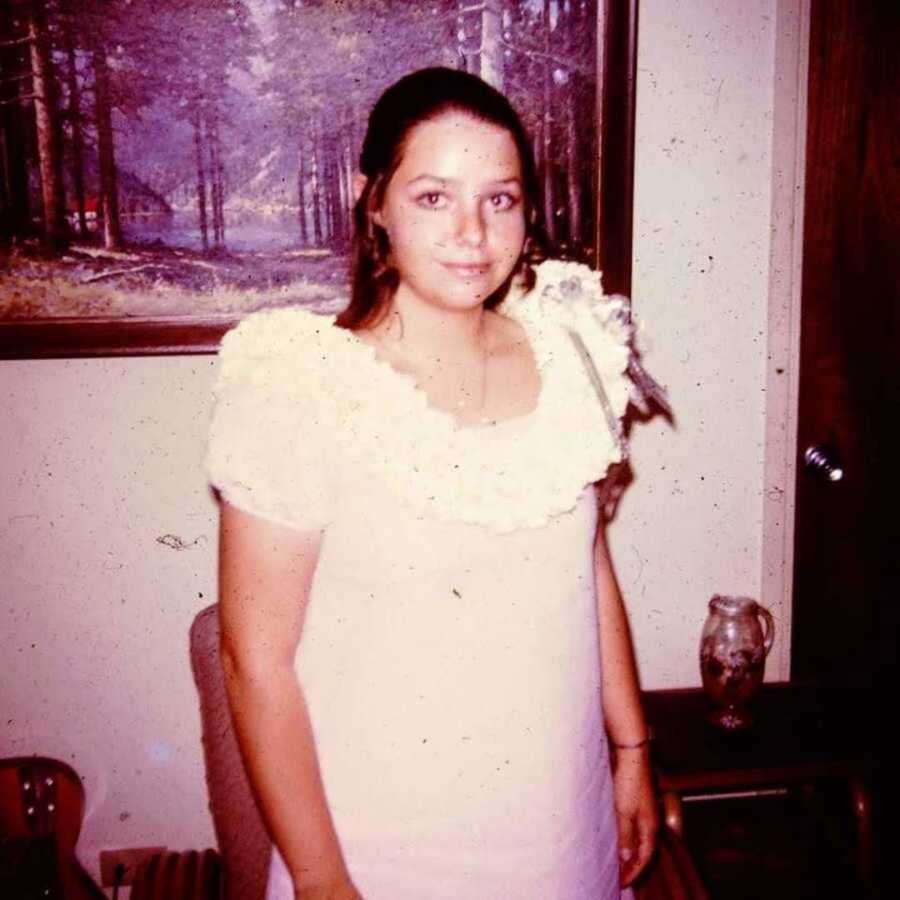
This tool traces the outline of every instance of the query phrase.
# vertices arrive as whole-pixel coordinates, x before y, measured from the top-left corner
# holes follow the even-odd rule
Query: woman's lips
[[[489,264],[480,264],[476,265],[462,264],[444,263],[443,265],[453,273],[465,278],[475,278],[486,274],[490,268]]]

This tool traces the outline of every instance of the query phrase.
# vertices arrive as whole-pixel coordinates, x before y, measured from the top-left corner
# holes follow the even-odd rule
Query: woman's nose
[[[484,242],[486,229],[483,212],[481,207],[480,198],[476,196],[460,204],[460,209],[457,222],[457,237],[463,243],[479,246]]]

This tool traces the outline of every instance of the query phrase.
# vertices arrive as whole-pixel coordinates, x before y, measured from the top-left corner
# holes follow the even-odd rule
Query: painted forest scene
[[[63,317],[238,315],[266,306],[301,304],[322,312],[336,312],[345,305],[349,278],[353,180],[369,111],[382,90],[406,73],[425,66],[444,65],[476,73],[510,97],[530,134],[543,192],[543,211],[552,253],[593,263],[596,243],[597,141],[597,0],[119,0],[0,0],[0,319],[9,321]]]

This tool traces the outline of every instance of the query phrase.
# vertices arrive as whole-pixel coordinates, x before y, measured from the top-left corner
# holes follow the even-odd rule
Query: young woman
[[[223,657],[234,721],[251,782],[274,842],[267,897],[385,900],[607,900],[633,880],[652,852],[658,822],[628,624],[608,554],[594,487],[622,454],[607,417],[627,406],[628,335],[603,313],[596,282],[552,261],[533,269],[540,228],[534,166],[522,124],[504,96],[470,74],[429,68],[407,76],[385,92],[371,113],[356,184],[356,262],[351,304],[337,319],[290,308],[251,314],[223,340],[206,469],[221,493],[220,600]],[[571,335],[576,332],[605,386],[606,410]],[[611,772],[609,744],[619,747]]]

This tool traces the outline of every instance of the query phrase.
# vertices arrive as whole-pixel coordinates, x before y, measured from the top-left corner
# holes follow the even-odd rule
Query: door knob
[[[814,474],[822,476],[833,482],[839,481],[843,478],[844,472],[836,452],[833,448],[821,444],[808,446],[804,454],[804,461],[806,470]]]

